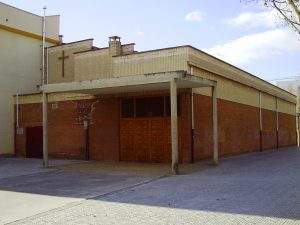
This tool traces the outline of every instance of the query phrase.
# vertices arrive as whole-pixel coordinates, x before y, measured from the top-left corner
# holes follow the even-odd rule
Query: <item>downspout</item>
[[[194,116],[194,99],[193,88],[191,88],[191,163],[194,163],[194,139],[195,133],[194,129],[195,131]],[[193,75],[193,67],[194,66],[190,65],[190,74]]]
[[[19,132],[19,91],[17,91],[16,96],[16,123],[14,135],[14,154],[16,155],[17,150],[17,146],[16,141],[17,135]]]
[[[298,109],[299,99],[299,95],[297,95],[297,99],[295,111],[296,119],[296,136],[297,146],[298,148],[300,144],[299,141],[300,143],[299,138],[299,116]]]
[[[49,75],[48,77],[49,69],[48,67],[49,63],[49,57],[48,46],[46,49],[46,81],[48,85],[49,81]]]
[[[296,129],[297,146],[298,148],[300,145],[300,137],[299,128],[300,128],[299,124],[300,120],[299,115],[300,117],[299,108],[299,97],[300,89],[298,86],[297,91],[296,106],[296,127],[297,131]]]
[[[19,93],[17,90],[16,99],[16,127],[18,130],[19,126]]]
[[[90,160],[90,136],[89,132],[90,128],[90,124],[89,120],[84,120],[84,124],[85,136],[85,141],[86,139],[85,144],[86,144],[85,147],[85,159],[86,161]]]
[[[297,147],[300,147],[300,140],[298,139],[300,139],[299,135],[300,137],[299,132],[299,127],[300,117],[299,119],[300,114],[298,113],[296,113],[297,127],[297,132],[296,130],[297,134]]]
[[[278,97],[276,97],[276,132],[277,146],[277,150],[279,147],[279,119],[278,115],[279,117],[278,112]]]
[[[262,151],[262,95],[260,90],[259,93],[259,115],[260,131],[260,151]]]

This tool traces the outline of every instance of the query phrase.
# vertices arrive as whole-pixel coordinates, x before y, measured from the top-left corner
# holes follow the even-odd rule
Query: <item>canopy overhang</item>
[[[216,81],[214,81],[191,75],[187,74],[183,71],[177,71],[173,72],[169,72],[150,74],[139,75],[125,76],[109,78],[93,80],[82,81],[78,81],[63,83],[58,83],[48,84],[41,87],[41,90],[46,93],[73,92],[77,92],[93,94],[112,94],[117,93],[136,92],[140,91],[163,90],[168,90],[170,87],[170,81],[175,79],[177,84],[177,88],[190,88],[207,87],[211,87],[216,86]]]
[[[212,93],[212,107],[213,139],[213,151],[214,163],[218,165],[218,154],[217,103],[217,82],[188,74],[184,71],[175,71],[173,72],[169,72],[149,74],[140,75],[124,76],[102,79],[83,81],[77,81],[65,83],[60,83],[46,84],[40,88],[43,94],[43,152],[44,166],[48,167],[48,120],[47,111],[48,113],[47,104],[48,100],[47,95],[51,93],[56,93],[77,92],[97,95],[106,94],[113,94],[131,92],[163,90],[170,90],[171,116],[171,133],[172,165],[171,169],[174,174],[178,174],[178,133],[177,102],[177,90],[180,89],[188,88],[211,87]],[[193,109],[193,99],[192,102],[192,116],[192,122],[194,118]]]

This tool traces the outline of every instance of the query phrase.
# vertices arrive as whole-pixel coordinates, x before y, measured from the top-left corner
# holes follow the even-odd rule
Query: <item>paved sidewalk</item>
[[[168,177],[108,195],[86,200],[74,205],[67,205],[20,221],[15,224],[121,224],[220,224],[224,225],[231,224],[300,224],[300,149],[290,148],[229,158],[222,160],[219,167],[206,167],[197,172],[185,175]]]
[[[122,189],[152,180],[163,175],[166,172],[158,165],[153,165],[121,163],[107,163],[59,160],[50,160],[52,167],[45,169],[42,166],[42,161],[37,159],[20,159],[11,158],[7,159],[0,159],[0,224],[4,224],[16,221],[61,207],[66,207],[66,205],[76,205],[87,199]]]

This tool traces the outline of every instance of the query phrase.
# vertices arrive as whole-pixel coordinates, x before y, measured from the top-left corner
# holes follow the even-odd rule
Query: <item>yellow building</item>
[[[41,85],[42,46],[42,33],[43,17],[18,9],[0,2],[0,125],[0,154],[10,154],[14,153],[14,124],[13,95],[22,94],[34,93],[38,91],[37,87]],[[59,16],[46,16],[46,46],[54,45],[58,44],[59,36]]]

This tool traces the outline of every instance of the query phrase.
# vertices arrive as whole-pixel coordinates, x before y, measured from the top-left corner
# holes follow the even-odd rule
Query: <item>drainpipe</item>
[[[89,120],[84,120],[85,137],[86,141],[85,142],[86,146],[85,147],[85,159],[87,162],[90,158],[90,148],[89,150],[90,146],[89,140],[90,138],[89,129],[90,125]]]
[[[48,46],[46,49],[46,82],[48,85],[49,81],[49,75],[48,77],[49,69],[48,67],[49,63],[49,59]]]
[[[298,106],[299,99],[298,101],[298,97],[299,98],[297,95],[297,100],[295,112],[296,118],[296,135],[297,147],[298,147],[300,146],[299,133],[299,121],[300,123],[299,119]]]
[[[279,147],[279,124],[278,109],[278,97],[276,97],[276,132],[277,146],[277,150]]]
[[[262,151],[262,128],[263,130],[262,123],[262,95],[260,90],[259,92],[259,115],[260,131],[260,151]]]
[[[19,127],[19,93],[17,90],[16,99],[16,126],[18,130]]]
[[[300,140],[298,139],[300,139],[299,135],[300,137],[299,132],[299,125],[300,117],[299,119],[300,115],[299,113],[296,113],[297,129],[296,127],[297,131],[296,130],[297,134],[297,146],[300,147]]]

